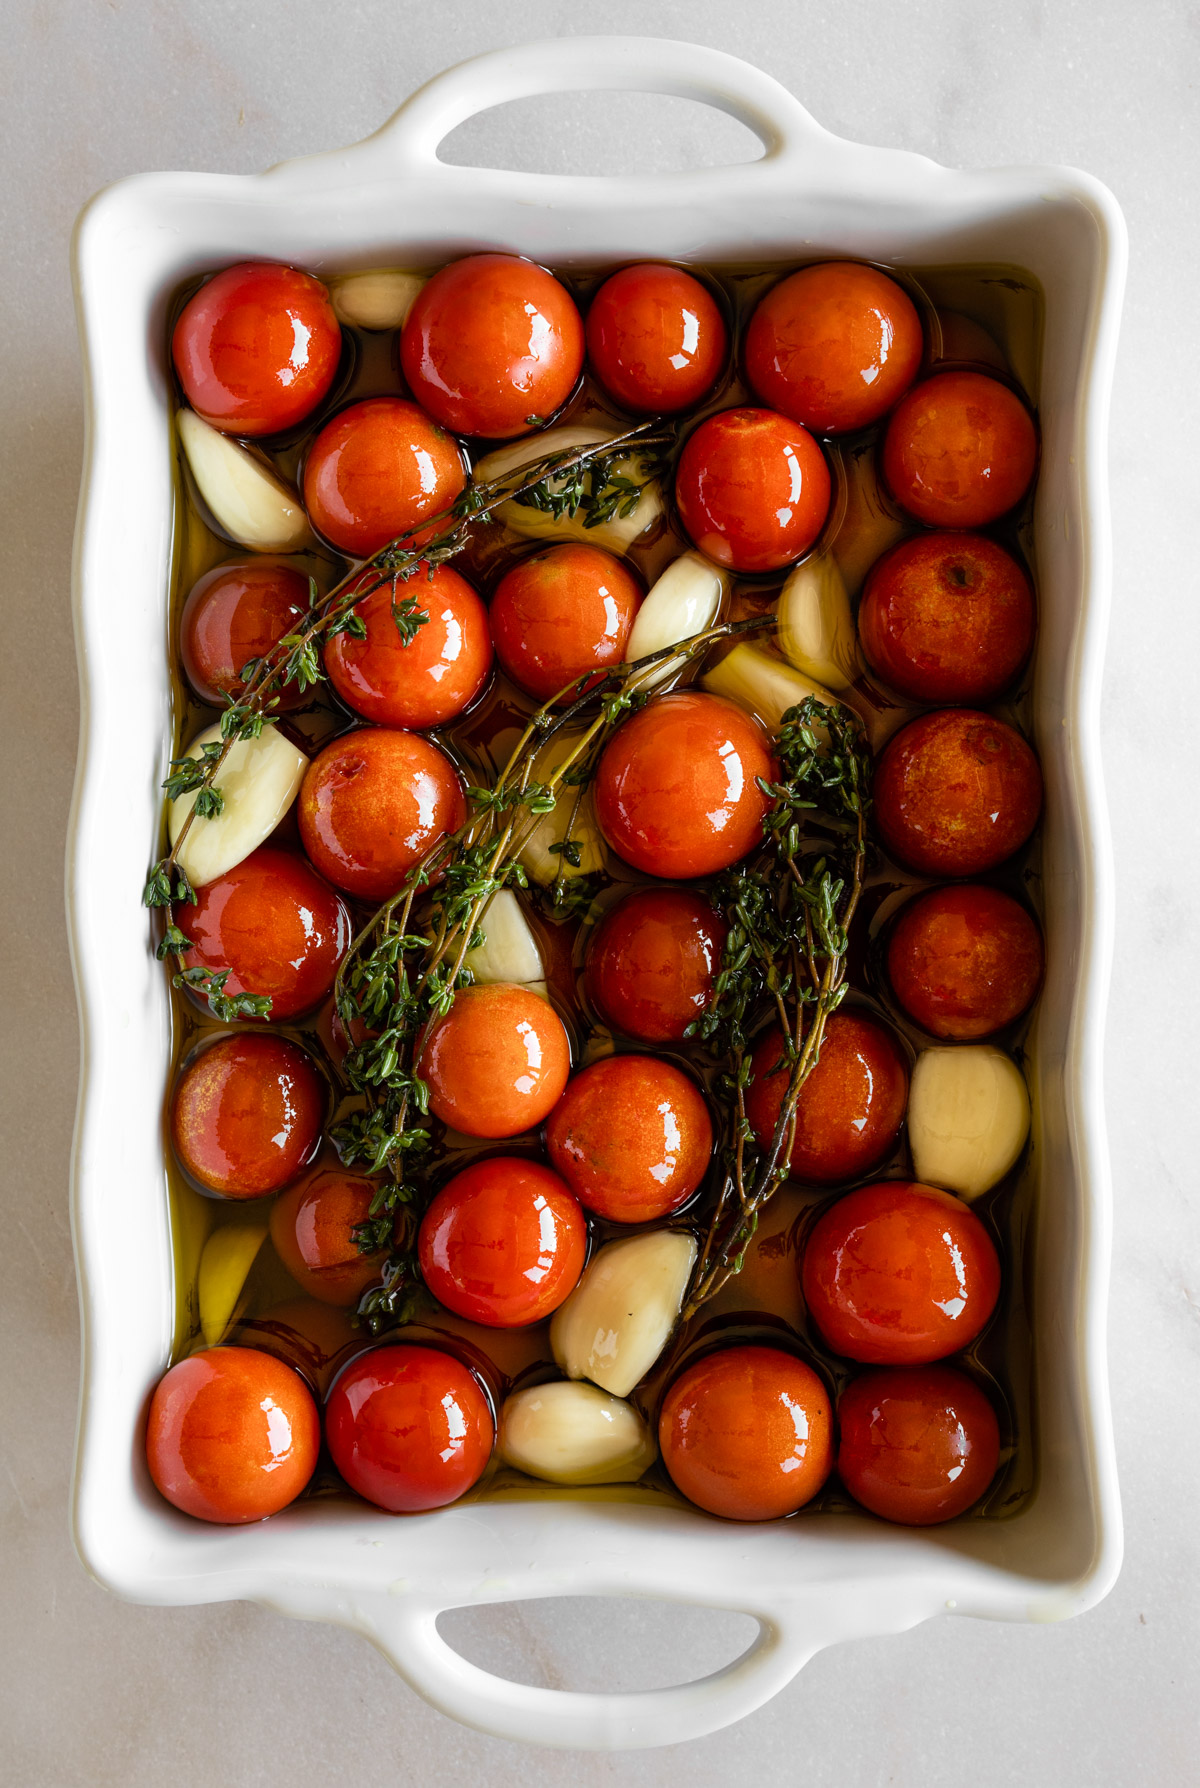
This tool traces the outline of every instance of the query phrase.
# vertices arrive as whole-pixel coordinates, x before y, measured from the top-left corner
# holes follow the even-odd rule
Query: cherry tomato
[[[415,398],[446,427],[464,435],[495,439],[524,435],[563,406],[578,381],[584,358],[584,328],[569,293],[547,271],[522,257],[491,253],[472,256],[443,267],[421,289],[404,324],[400,354],[404,376]]]
[[[965,1374],[947,1366],[931,1365],[909,1368],[884,1368],[865,1373],[848,1384],[837,1404],[840,1433],[838,1468],[845,1487],[858,1503],[886,1520],[923,1527],[954,1518],[979,1500],[994,1478],[999,1458],[999,1435],[996,1415],[986,1396]]]
[[[619,1031],[643,1041],[662,1042],[682,1040],[688,1025],[699,1018],[710,997],[728,928],[705,900],[687,888],[639,888],[609,909],[594,931],[585,961],[587,993],[602,1017]]]
[[[916,700],[940,703],[983,703],[993,700],[1013,679],[1032,648],[1035,622],[1032,590],[1022,569],[1008,553],[985,537],[961,532],[917,535],[886,552],[869,573],[863,592],[858,621],[860,639],[870,667],[897,691]]]
[[[312,1009],[328,995],[353,933],[348,911],[336,892],[296,854],[263,845],[235,867],[197,890],[197,904],[179,903],[173,910],[173,921],[193,943],[182,959],[188,968],[198,966],[213,973],[228,972],[224,993],[267,995],[271,1000],[269,1019],[276,1023]]]
[[[447,1309],[468,1320],[496,1328],[520,1328],[548,1317],[571,1293],[583,1269],[588,1233],[579,1203],[560,1178],[539,1162],[515,1158],[494,1158],[476,1162],[452,1178],[436,1195],[421,1222],[417,1245],[421,1272],[430,1291]]]
[[[378,1183],[337,1167],[317,1167],[274,1201],[269,1218],[272,1243],[284,1266],[302,1289],[321,1302],[343,1306],[355,1304],[367,1287],[379,1279],[386,1250],[368,1254],[360,1253],[354,1234],[355,1227],[367,1220]]]
[[[758,398],[818,434],[838,434],[864,427],[882,417],[909,387],[919,368],[923,351],[922,325],[913,303],[897,282],[871,267],[850,261],[808,266],[783,279],[760,300],[748,327],[745,352],[747,376]]]
[[[449,566],[420,567],[412,581],[399,587],[400,600],[410,596],[427,618],[406,644],[393,617],[393,593],[390,581],[380,585],[378,573],[365,570],[350,588],[361,586],[371,592],[356,604],[356,612],[368,630],[364,640],[340,632],[325,645],[325,668],[339,696],[362,717],[385,726],[422,729],[442,724],[460,714],[479,695],[492,665],[492,644],[487,610],[467,581]]]
[[[819,1492],[832,1467],[832,1410],[825,1386],[811,1367],[789,1353],[764,1345],[731,1346],[709,1354],[682,1373],[668,1391],[659,1419],[659,1443],[664,1464],[679,1492],[709,1513],[740,1521],[768,1520],[792,1514]]]
[[[983,1224],[963,1203],[945,1191],[915,1182],[878,1182],[846,1194],[824,1212],[809,1235],[802,1266],[802,1290],[811,1317],[834,1352],[868,1364],[915,1365],[937,1360],[970,1344],[989,1320],[1000,1292],[1000,1267],[994,1246]]]
[[[1013,728],[983,712],[946,709],[920,716],[892,736],[877,763],[874,782],[874,805],[879,831],[888,850],[904,864],[922,874],[951,877],[978,874],[995,867],[1024,845],[1037,823],[1042,803],[1042,779],[1035,754]]]
[[[276,1191],[294,1179],[318,1148],[327,1105],[327,1088],[311,1058],[293,1042],[267,1033],[237,1033],[220,1039],[191,1060],[177,1080],[171,1106],[171,1133],[176,1156],[193,1180],[209,1191],[228,1198],[255,1198]]]
[[[468,987],[458,993],[449,1012],[430,1026],[419,1055],[418,1074],[430,1087],[430,1108],[440,1120],[460,1133],[494,1139],[510,1137],[539,1126],[561,1096],[570,1070],[570,1048],[564,1025],[548,1002],[520,985],[494,983]]]
[[[678,464],[675,489],[681,521],[693,544],[717,564],[745,573],[766,573],[790,565],[808,551],[819,535],[827,517],[831,493],[830,473],[819,445],[803,426],[767,409],[733,408],[709,417],[689,435]]]
[[[399,891],[409,870],[446,834],[456,831],[466,819],[466,805],[458,775],[451,761],[434,744],[411,732],[378,728],[363,728],[344,735],[325,747],[306,772],[297,808],[303,846],[317,868],[342,890],[364,900],[384,901]]]
[[[965,1041],[987,1036],[1014,1021],[1032,1004],[1043,974],[1043,946],[1038,925],[1017,901],[990,886],[966,885],[931,890],[906,904],[892,933],[887,952],[888,977],[898,1000],[913,1020],[936,1037]]]
[[[473,1374],[453,1356],[434,1348],[404,1343],[376,1348],[350,1364],[335,1383],[326,1404],[325,1431],[333,1462],[351,1489],[389,1512],[413,1513],[444,1507],[472,1488],[487,1467],[494,1440],[494,1421],[486,1396]]]
[[[265,655],[309,611],[309,580],[293,568],[266,556],[220,565],[200,578],[189,594],[181,616],[180,649],[184,674],[198,697],[214,706],[223,706],[225,697],[240,695],[244,686],[240,674],[247,660]],[[312,698],[292,684],[281,690],[275,712],[287,711],[305,705]]]
[[[621,725],[604,748],[596,779],[596,811],[602,834],[621,858],[645,873],[666,878],[690,879],[715,873],[739,860],[762,839],[762,821],[771,803],[757,781],[772,776],[769,741],[759,724],[735,704],[714,695],[688,690],[657,698]]]
[[[895,500],[920,521],[937,528],[979,528],[996,520],[1018,504],[1032,481],[1037,461],[1037,435],[1029,411],[1008,386],[979,372],[942,372],[911,389],[888,423],[883,449],[883,473]]]
[[[619,405],[636,413],[671,414],[696,406],[713,388],[724,366],[728,342],[726,326],[719,306],[702,282],[678,267],[650,262],[625,268],[607,278],[594,297],[585,323],[588,358],[599,382]]]
[[[465,487],[465,472],[457,443],[416,405],[396,397],[376,397],[353,404],[332,418],[313,440],[303,470],[304,503],[315,528],[338,549],[354,557],[368,558],[397,536],[412,533],[408,545],[421,545],[436,531],[431,520],[450,508]]]
[[[870,1173],[887,1156],[901,1128],[907,1103],[908,1073],[903,1055],[887,1028],[871,1019],[845,1009],[827,1020],[816,1066],[810,1071],[798,1099],[796,1128],[790,1163],[792,1176],[804,1182],[827,1185]],[[791,1074],[778,1027],[767,1032],[754,1047],[751,1064],[752,1080],[746,1095],[747,1116],[760,1146],[770,1143]]]
[[[546,1123],[546,1148],[552,1164],[586,1209],[617,1223],[641,1223],[668,1215],[686,1203],[704,1178],[713,1152],[713,1132],[708,1107],[693,1082],[675,1066],[657,1057],[633,1054],[608,1057],[589,1066],[571,1080]]]
[[[295,1370],[265,1352],[231,1346],[202,1351],[175,1364],[158,1383],[151,1400],[146,1437],[147,1460],[152,1479],[163,1496],[181,1511],[208,1522],[231,1524],[255,1522],[282,1510],[304,1490],[315,1468],[320,1444],[320,1422],[312,1395]]]
[[[543,703],[588,672],[622,662],[643,591],[637,579],[612,554],[582,543],[558,545],[519,561],[502,580],[491,602],[490,618],[498,659],[507,673],[519,686]]]

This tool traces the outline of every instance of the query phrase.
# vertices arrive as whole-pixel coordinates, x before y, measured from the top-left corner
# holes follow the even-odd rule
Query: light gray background
[[[1200,1283],[1196,1029],[1197,369],[1200,10],[1182,0],[692,0],[610,0],[602,8],[480,0],[3,0],[2,29],[0,528],[3,926],[5,1218],[0,1233],[1,1776],[15,1787],[368,1783],[568,1783],[921,1785],[1193,1783],[1200,1778],[1200,1438]],[[420,1703],[361,1639],[236,1605],[159,1612],[121,1605],[87,1580],[69,1548],[66,1509],[76,1399],[77,1325],[65,1190],[77,1047],[61,905],[61,859],[75,748],[75,684],[67,582],[81,443],[81,397],[66,258],[75,212],[101,184],[145,168],[247,171],[366,135],[429,74],[472,53],[534,36],[591,29],[693,38],[729,49],[773,71],[835,132],[921,151],[952,165],[1074,162],[1112,185],[1130,221],[1131,272],[1112,423],[1116,590],[1104,716],[1106,769],[1117,842],[1120,911],[1107,1064],[1117,1203],[1110,1356],[1129,1541],[1124,1575],[1106,1604],[1081,1620],[1047,1629],[940,1620],[908,1635],[825,1652],[772,1704],[739,1727],[688,1747],[610,1757],[533,1752],[463,1731]],[[745,1644],[745,1622],[652,1606],[572,1601],[457,1616],[453,1636],[478,1661],[535,1682],[602,1689],[679,1680],[715,1667]],[[685,103],[593,96],[503,109],[459,130],[453,159],[561,171],[621,171],[719,161],[742,153],[741,128]]]

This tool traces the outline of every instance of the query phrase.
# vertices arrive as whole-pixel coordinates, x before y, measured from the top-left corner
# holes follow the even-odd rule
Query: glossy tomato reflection
[[[422,545],[435,529],[421,525],[446,512],[465,487],[465,474],[458,444],[416,405],[395,397],[377,397],[355,403],[330,420],[311,443],[302,476],[305,506],[316,529],[339,550],[355,557],[369,557],[397,536],[412,533],[411,545]]]
[[[994,1479],[999,1457],[999,1432],[995,1412],[982,1390],[963,1373],[939,1364],[912,1368],[887,1368],[864,1373],[847,1385],[838,1402],[839,1441],[838,1470],[847,1491],[865,1508],[889,1521],[916,1526],[932,1525],[959,1516],[979,1500]]]
[[[512,680],[542,703],[578,679],[622,662],[643,592],[639,581],[614,555],[584,543],[558,545],[521,560],[504,576],[493,597],[489,613],[498,659]]]
[[[552,1164],[586,1208],[614,1222],[641,1223],[665,1216],[682,1207],[700,1186],[713,1153],[713,1130],[707,1104],[692,1080],[673,1064],[653,1056],[628,1054],[608,1057],[582,1070],[570,1082],[546,1123],[546,1148]]]
[[[360,899],[381,902],[399,891],[409,871],[445,834],[458,830],[466,816],[466,804],[458,774],[449,758],[429,741],[412,732],[374,727],[346,733],[324,748],[306,772],[298,803],[298,818],[303,847],[314,864],[336,887]]]
[[[461,989],[448,1013],[434,1021],[421,1047],[417,1072],[430,1088],[430,1109],[444,1123],[463,1134],[496,1139],[513,1136],[541,1125],[562,1093],[570,1068],[570,1045],[562,1021],[547,1001],[520,985],[497,982]]]
[[[443,724],[463,712],[482,690],[492,666],[492,643],[487,609],[466,579],[446,564],[431,569],[422,563],[408,584],[400,585],[400,598],[412,597],[425,618],[410,639],[403,638],[393,615],[394,591],[387,576],[365,571],[348,588],[367,592],[355,605],[355,612],[367,630],[365,639],[343,631],[327,642],[323,659],[330,681],[346,704],[368,720],[389,727],[423,729]]]
[[[326,1403],[325,1432],[333,1462],[350,1488],[388,1512],[413,1513],[444,1507],[472,1488],[487,1467],[495,1437],[491,1407],[476,1377],[454,1357],[435,1348],[405,1344],[376,1348],[348,1366],[335,1383]]]
[[[602,283],[587,312],[586,335],[588,358],[598,381],[619,405],[636,413],[664,415],[676,413],[700,402],[716,384],[724,365],[729,340],[721,309],[706,287],[684,269],[660,263],[644,263],[619,270]]]
[[[679,460],[675,489],[680,518],[692,543],[717,564],[741,573],[767,573],[795,563],[814,544],[825,523],[831,500],[830,473],[820,446],[804,426],[769,410],[737,407],[707,418],[689,435]]]
[[[588,1234],[580,1205],[563,1180],[541,1163],[516,1157],[498,1157],[476,1162],[455,1176],[435,1196],[421,1223],[417,1250],[425,1284],[446,1308],[469,1320],[499,1329],[524,1326],[549,1316],[571,1293],[583,1268]]]
[[[921,715],[892,737],[877,762],[873,789],[876,823],[886,846],[905,866],[927,875],[949,877],[979,874],[997,866],[1022,846],[1034,830],[1042,805],[1042,780],[1036,756],[1016,730],[984,712],[958,708]]]
[[[708,901],[687,888],[642,888],[627,895],[605,913],[591,937],[586,960],[586,983],[590,999],[605,1020],[627,1035],[650,1043],[682,1040],[689,1025],[698,1020],[712,993],[727,929]]]
[[[979,528],[999,519],[1019,502],[1032,482],[1037,460],[1037,436],[1033,421],[1023,402],[1007,385],[974,371],[941,372],[913,388],[891,417],[884,440],[882,461],[885,478],[895,500],[920,521],[938,528]]]
[[[227,1198],[256,1198],[278,1190],[295,1178],[317,1149],[328,1103],[327,1087],[311,1057],[294,1042],[268,1033],[254,1032],[224,1036],[195,1056],[179,1076],[172,1099],[170,1125],[175,1154],[186,1171],[205,1190]]]
[[[241,670],[248,660],[261,658],[295,627],[309,609],[309,579],[294,568],[268,556],[218,565],[199,579],[187,597],[180,623],[180,654],[185,676],[198,697],[214,706],[223,706],[226,697],[242,694]],[[285,712],[304,705],[312,697],[292,683],[280,689],[274,712]]]
[[[296,1283],[318,1301],[346,1307],[356,1304],[362,1293],[380,1278],[387,1247],[367,1254],[359,1250],[356,1230],[369,1219],[379,1183],[339,1167],[317,1167],[274,1201],[270,1215],[270,1234],[276,1253]]]
[[[827,1019],[817,1063],[810,1071],[799,1094],[795,1135],[790,1161],[792,1175],[803,1182],[830,1184],[857,1177],[877,1167],[890,1151],[903,1121],[908,1095],[908,1073],[904,1056],[890,1032],[874,1019],[843,1009]],[[760,1147],[770,1144],[791,1075],[778,1027],[768,1030],[756,1044],[751,1059],[752,1079],[746,1095],[746,1113]]]

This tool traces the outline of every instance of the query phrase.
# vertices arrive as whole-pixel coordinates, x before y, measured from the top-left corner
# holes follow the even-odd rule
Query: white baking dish
[[[74,1522],[80,1556],[103,1584],[134,1600],[172,1605],[242,1598],[362,1630],[434,1705],[481,1730],[526,1741],[601,1749],[688,1740],[738,1719],[776,1693],[815,1650],[835,1640],[904,1629],[938,1612],[1045,1622],[1085,1610],[1109,1590],[1122,1548],[1103,1353],[1110,1222],[1100,1071],[1111,927],[1111,874],[1100,784],[1097,708],[1110,579],[1105,463],[1108,398],[1125,261],[1124,225],[1111,194],[1089,177],[1063,168],[952,172],[914,155],[852,144],[829,135],[771,77],[714,50],[649,39],[566,38],[485,56],[436,78],[370,140],[251,178],[157,173],[124,180],[91,203],[77,227],[74,265],[88,382],[88,444],[75,556],[75,606],[84,713],[67,885],[84,1048],[72,1200],[84,1337]],[[1045,891],[1050,969],[1032,1043],[1038,1200],[1031,1261],[1040,1488],[1017,1516],[917,1533],[846,1515],[744,1528],[678,1510],[583,1499],[478,1503],[409,1519],[317,1501],[250,1529],[210,1528],[174,1512],[152,1490],[141,1453],[144,1402],[168,1360],[174,1308],[161,1127],[171,1037],[165,977],[149,952],[140,892],[157,833],[169,714],[166,613],[174,525],[165,336],[167,302],[182,280],[245,256],[277,257],[318,270],[436,262],[478,247],[507,247],[564,267],[652,256],[728,264],[850,255],[903,264],[1008,263],[1028,269],[1044,287],[1043,453],[1035,522],[1042,609],[1033,727],[1046,778]],[[762,1622],[756,1643],[727,1669],[691,1685],[610,1697],[513,1685],[462,1660],[437,1634],[436,1615],[450,1606],[566,1593],[655,1596],[748,1611]],[[761,161],[697,174],[630,179],[539,176],[445,166],[435,152],[446,132],[481,108],[537,92],[622,87],[704,100],[743,120],[765,144]]]

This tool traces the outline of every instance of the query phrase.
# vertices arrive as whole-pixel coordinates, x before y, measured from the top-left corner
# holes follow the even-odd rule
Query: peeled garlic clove
[[[201,887],[235,867],[263,843],[285,815],[298,794],[310,760],[269,722],[256,739],[235,740],[212,785],[225,797],[220,815],[193,821],[176,860],[194,887]],[[173,847],[196,800],[196,790],[169,803],[168,832]],[[220,724],[205,729],[192,741],[184,755],[198,759],[205,745],[220,740]]]
[[[908,1132],[917,1179],[948,1190],[970,1201],[998,1183],[1018,1159],[1030,1128],[1030,1103],[1024,1078],[1011,1057],[992,1045],[929,1048],[919,1055],[912,1076],[908,1112]]]
[[[494,894],[480,919],[479,928],[483,933],[483,942],[466,955],[464,965],[471,973],[476,983],[529,983],[543,981],[544,966],[539,946],[518,899],[512,891],[505,889]]]
[[[658,1451],[643,1418],[633,1406],[588,1383],[559,1381],[516,1392],[506,1399],[501,1412],[498,1440],[499,1455],[509,1465],[539,1479],[567,1486],[637,1481],[655,1460]]]
[[[842,574],[835,559],[825,554],[815,554],[794,569],[785,582],[778,604],[778,637],[781,650],[794,667],[835,691],[841,691],[853,682],[859,671],[856,631]]]
[[[568,786],[559,788],[554,809],[538,817],[518,858],[531,877],[541,885],[548,886],[560,874],[567,880],[596,873],[605,866],[605,849],[595,816],[593,794],[590,786],[584,788],[581,798],[579,788]],[[539,754],[533,774],[535,779],[545,780],[571,752],[577,735],[556,737]],[[580,862],[576,867],[550,848],[564,841],[569,827],[573,841],[580,846]]]
[[[177,419],[180,438],[199,492],[218,525],[238,544],[256,551],[294,552],[315,544],[307,516],[295,492],[258,455],[212,427],[191,410],[181,410]]]
[[[846,479],[846,507],[832,549],[850,597],[857,595],[871,567],[884,552],[909,532],[912,524],[901,519],[889,509],[881,485],[875,448],[869,443],[854,451],[842,453]]]
[[[785,711],[812,695],[826,705],[837,704],[839,697],[762,647],[741,641],[703,676],[702,682],[705,689],[734,701],[754,715],[772,735],[778,732]],[[821,737],[824,729],[817,727],[813,730]]]
[[[574,1291],[552,1318],[550,1337],[555,1360],[571,1379],[588,1378],[617,1397],[626,1397],[656,1362],[676,1323],[698,1249],[695,1238],[684,1232],[658,1229],[610,1242],[593,1256]]]
[[[213,1232],[206,1243],[199,1262],[197,1288],[201,1328],[206,1345],[215,1346],[221,1342],[231,1325],[247,1278],[268,1232],[265,1225],[226,1225]]]
[[[340,322],[370,330],[384,330],[402,327],[417,295],[426,282],[427,275],[399,270],[372,269],[337,276],[329,280],[328,285],[334,311]]]
[[[672,562],[653,585],[637,612],[625,654],[629,662],[646,657],[706,630],[716,619],[729,588],[729,575],[696,551],[688,551]],[[685,661],[681,658],[666,659],[641,686],[653,688],[674,674]]]
[[[662,494],[656,482],[645,484],[632,514],[614,518],[588,529],[582,516],[556,518],[543,511],[512,501],[500,504],[495,517],[526,538],[553,540],[578,539],[621,554],[663,513]],[[567,452],[615,438],[612,430],[583,427],[562,427],[530,436],[486,455],[472,470],[475,484],[488,482],[531,464],[549,454]],[[635,480],[640,478],[637,450],[614,463],[614,470]]]

